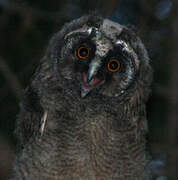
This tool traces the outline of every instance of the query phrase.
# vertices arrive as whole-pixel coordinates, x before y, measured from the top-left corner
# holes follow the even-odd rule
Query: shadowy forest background
[[[150,99],[147,105],[147,112],[149,129],[148,140],[148,146],[153,155],[167,157],[166,173],[170,180],[178,180],[178,0],[172,0],[102,0],[55,0],[51,1],[47,0],[0,0],[0,180],[7,180],[10,173],[14,156],[16,141],[13,133],[15,121],[19,110],[19,102],[23,93],[23,89],[27,86],[31,76],[38,64],[40,59],[43,55],[49,40],[54,33],[59,30],[64,23],[81,16],[95,9],[99,10],[101,14],[113,20],[122,24],[135,26],[138,32],[146,46],[150,56],[152,65],[154,69],[154,81],[152,87],[153,91]]]

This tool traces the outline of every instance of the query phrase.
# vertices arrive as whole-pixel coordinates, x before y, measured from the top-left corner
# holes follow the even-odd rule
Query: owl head
[[[55,78],[58,79],[61,86],[66,86],[68,83],[68,89],[70,89],[77,92],[80,98],[87,98],[88,95],[93,96],[108,97],[113,98],[130,97],[138,88],[146,92],[151,81],[151,70],[148,57],[147,52],[139,37],[131,30],[125,26],[119,24],[108,19],[105,19],[97,15],[87,15],[64,25],[62,29],[57,33],[54,36],[50,42],[46,56],[53,68]],[[141,93],[145,95],[145,92]]]

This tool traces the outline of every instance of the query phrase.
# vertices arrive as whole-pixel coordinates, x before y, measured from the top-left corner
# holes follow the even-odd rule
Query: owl
[[[150,160],[146,147],[147,122],[145,105],[150,93],[150,85],[152,81],[152,70],[147,52],[140,38],[129,28],[95,14],[89,14],[66,24],[54,35],[50,41],[45,54],[30,81],[29,85],[24,92],[24,96],[20,105],[21,109],[17,120],[16,129],[16,133],[18,140],[18,151],[14,165],[14,176],[13,180],[118,180],[145,180],[149,178],[149,169],[148,167]]]

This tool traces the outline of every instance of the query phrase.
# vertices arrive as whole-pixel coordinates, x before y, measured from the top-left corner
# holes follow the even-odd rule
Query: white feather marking
[[[91,33],[93,30],[92,26],[91,28],[89,28],[87,32],[89,33],[87,34],[91,34]]]
[[[139,67],[140,61],[138,60],[138,56],[137,55],[134,51],[129,45],[130,44],[128,44],[122,40],[119,40],[115,41],[115,44],[118,45],[122,45],[123,46],[123,50],[129,52],[127,53],[131,53],[134,57],[137,68]]]
[[[117,40],[115,43],[117,46],[119,44],[124,46],[123,49],[129,52],[133,51],[131,49],[127,44],[127,43],[121,40]]]
[[[45,111],[43,116],[41,120],[41,124],[40,131],[41,135],[43,135],[46,123],[48,112],[49,111]]]

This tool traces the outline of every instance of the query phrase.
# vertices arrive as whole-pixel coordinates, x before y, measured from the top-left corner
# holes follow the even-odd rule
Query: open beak
[[[103,84],[104,82],[105,81],[97,78],[94,78],[90,79],[90,77],[85,74],[87,73],[83,73],[82,75],[82,79],[81,92],[81,97],[84,98],[91,90],[99,85]]]
[[[92,89],[101,84],[105,82],[103,81],[105,80],[97,78],[96,75],[98,71],[99,67],[100,68],[102,61],[101,63],[101,58],[96,58],[94,59],[93,59],[89,65],[89,68],[87,73],[83,73],[82,76],[82,81],[81,92],[81,96],[82,98],[86,96]]]

